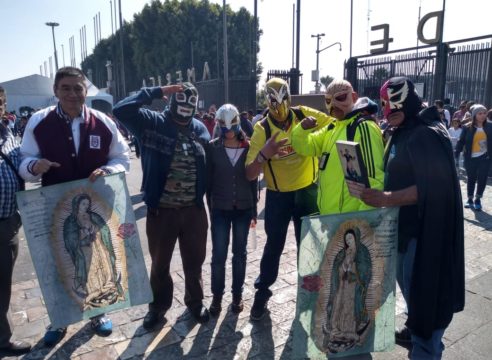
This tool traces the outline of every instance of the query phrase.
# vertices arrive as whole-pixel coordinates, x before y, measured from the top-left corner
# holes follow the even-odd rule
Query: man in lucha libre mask
[[[170,101],[170,111],[173,117],[174,121],[181,125],[188,125],[191,120],[195,114],[198,101],[198,93],[196,88],[190,82],[186,82],[182,84],[182,91],[178,92],[172,94]]]
[[[265,209],[265,228],[267,236],[267,241],[260,265],[260,273],[255,283],[256,292],[253,306],[251,310],[251,320],[259,320],[265,315],[268,300],[272,293],[269,288],[276,280],[280,258],[285,243],[287,228],[292,218],[294,223],[296,239],[299,244],[300,236],[301,217],[317,212],[316,202],[318,169],[318,160],[310,155],[300,155],[293,150],[291,143],[291,136],[293,128],[304,118],[316,119],[317,127],[321,128],[331,120],[326,114],[306,106],[291,107],[291,98],[288,84],[285,80],[278,78],[272,78],[265,84],[265,93],[269,111],[255,125],[246,161],[246,175],[250,181],[256,179],[262,170],[265,175],[267,190]]]
[[[152,262],[150,280],[154,299],[143,322],[144,328],[151,329],[163,322],[165,313],[172,306],[173,292],[173,284],[170,272],[170,265],[175,245],[178,239],[183,265],[186,292],[184,302],[195,319],[202,323],[208,321],[209,315],[207,308],[203,304],[203,294],[201,272],[206,253],[206,246],[208,222],[203,200],[206,188],[205,148],[210,140],[209,132],[203,123],[194,117],[198,101],[198,92],[190,82],[181,84],[161,87],[144,88],[136,94],[121,101],[113,109],[114,114],[134,135],[141,145],[144,199],[148,208],[146,228]],[[141,106],[151,104],[153,99],[160,99],[170,97],[169,108],[162,112],[151,111]]]
[[[407,305],[408,317],[405,326],[395,334],[396,342],[412,342],[411,359],[441,359],[444,348],[442,337],[455,313],[463,310],[465,298],[464,231],[461,192],[448,133],[435,106],[422,109],[422,103],[411,80],[405,77],[394,77],[385,82],[380,91],[382,107],[388,122],[395,130],[388,144],[384,159],[385,174],[384,191],[373,189],[362,189],[360,196],[369,205],[380,207],[399,207],[397,280]]]

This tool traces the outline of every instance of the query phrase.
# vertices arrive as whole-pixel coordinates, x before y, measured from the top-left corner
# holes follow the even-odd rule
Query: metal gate
[[[242,78],[238,77],[229,79],[229,103],[233,104],[241,111],[245,111],[256,108],[255,101],[252,99],[251,92],[256,86],[255,80],[250,78],[244,77]],[[221,79],[211,79],[213,80],[199,81],[194,84],[198,90],[199,96],[199,108],[207,110],[211,104],[215,104],[217,108],[223,104],[224,104],[224,81]]]
[[[492,35],[450,42],[439,45],[430,45],[414,48],[391,51],[383,55],[367,55],[350,58],[345,64],[345,78],[351,82],[358,93],[375,99],[379,99],[379,89],[385,80],[394,76],[406,76],[413,81],[420,96],[426,101],[430,103],[437,99],[449,99],[452,106],[457,107],[462,100],[471,100],[484,104],[488,107],[492,107],[492,50],[491,43]],[[441,75],[441,69],[445,71]]]

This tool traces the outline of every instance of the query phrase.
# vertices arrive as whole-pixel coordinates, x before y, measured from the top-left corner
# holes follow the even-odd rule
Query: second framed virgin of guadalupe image
[[[363,161],[362,155],[359,143],[356,142],[340,140],[336,142],[337,149],[344,174],[345,179],[348,180],[354,181],[358,183],[363,184],[366,188],[370,187],[367,170]]]

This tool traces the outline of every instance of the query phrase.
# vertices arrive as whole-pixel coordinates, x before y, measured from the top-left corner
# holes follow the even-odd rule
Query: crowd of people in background
[[[43,186],[87,177],[91,180],[116,171],[128,171],[130,143],[142,161],[144,200],[147,206],[147,235],[152,262],[150,280],[154,297],[142,324],[150,331],[163,322],[173,300],[173,284],[170,269],[175,243],[179,243],[185,277],[185,304],[196,321],[203,323],[220,313],[225,286],[227,253],[232,230],[232,311],[237,314],[243,310],[243,288],[246,271],[246,244],[250,225],[256,223],[257,179],[263,173],[266,186],[265,217],[266,241],[255,286],[256,291],[249,318],[258,322],[268,310],[268,301],[272,294],[270,287],[275,283],[290,221],[294,223],[296,241],[299,246],[301,217],[316,214],[336,214],[389,206],[400,206],[399,245],[402,261],[398,269],[412,272],[414,262],[419,265],[412,278],[407,276],[398,279],[409,309],[408,326],[397,333],[397,339],[413,343],[415,359],[426,353],[440,359],[444,347],[441,338],[454,313],[462,310],[464,286],[462,209],[461,194],[457,180],[460,153],[464,153],[464,165],[468,179],[466,207],[479,211],[491,163],[492,141],[492,111],[473,101],[462,101],[456,111],[451,107],[449,99],[435,100],[431,106],[421,101],[409,79],[402,77],[389,79],[381,89],[381,110],[375,101],[359,95],[346,80],[335,80],[325,89],[326,112],[303,106],[291,107],[289,86],[283,79],[272,78],[265,84],[266,108],[257,110],[239,110],[232,104],[210,105],[207,111],[197,110],[198,92],[192,83],[142,89],[134,95],[120,101],[109,116],[88,108],[84,104],[86,90],[80,69],[68,67],[59,70],[55,78],[55,92],[59,100],[57,106],[40,110],[32,116],[4,112],[6,97],[1,95],[2,145],[16,137],[23,139],[15,174],[28,181],[41,180]],[[70,165],[68,146],[76,147],[78,157],[89,156],[75,139],[55,146],[50,143],[50,126],[58,119],[69,120],[67,124],[88,121],[102,123],[109,131],[113,148],[112,157],[86,158],[87,168],[77,169]],[[345,180],[336,151],[330,156],[335,140],[358,141],[363,148],[370,188]],[[452,247],[432,245],[429,239],[437,236],[431,216],[420,218],[417,211],[423,203],[430,210],[429,214],[448,212],[451,224],[442,233],[452,240]],[[212,231],[211,289],[213,299],[209,310],[203,302],[202,266],[205,259],[209,218]],[[10,328],[3,323],[11,292],[4,294],[0,318],[0,350],[28,351],[29,345],[10,342]],[[104,336],[112,331],[112,321],[103,314],[90,319],[95,332]],[[65,335],[66,329],[49,328],[44,342],[51,347]],[[162,111],[151,111],[143,106],[168,96],[170,104]],[[442,304],[438,317],[431,318],[428,304]],[[437,188],[449,191],[445,203],[431,192]],[[453,275],[453,285],[437,274],[429,285],[429,273]],[[431,177],[425,169],[438,168],[440,177]],[[418,301],[409,297],[410,288],[420,293]],[[414,163],[409,148],[422,155]],[[454,258],[449,262],[435,262],[436,257]],[[66,130],[78,135],[75,127],[68,124]],[[400,91],[405,94],[400,100],[392,96]],[[426,228],[428,232],[416,233],[419,228]],[[14,263],[10,263],[8,271],[10,277]],[[428,164],[433,158],[440,166]],[[3,217],[11,219],[14,210]],[[20,189],[20,182],[9,189]],[[435,289],[426,293],[425,287]],[[205,204],[209,207],[208,220]]]

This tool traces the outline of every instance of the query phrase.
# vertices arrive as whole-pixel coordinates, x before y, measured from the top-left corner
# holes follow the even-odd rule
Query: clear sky
[[[114,7],[114,0],[86,0],[82,1],[62,0],[0,0],[1,27],[3,44],[0,59],[0,82],[40,73],[40,67],[53,54],[52,29],[44,24],[49,21],[60,23],[55,29],[59,66],[70,63],[69,37],[74,37],[77,66],[81,60],[79,29],[86,25],[88,54],[94,49],[94,17],[100,12],[102,39],[111,34],[111,17],[110,6]],[[316,68],[316,38],[311,38],[312,34],[324,33],[320,43],[320,49],[336,42],[342,42],[342,52],[335,45],[319,54],[320,76],[343,77],[343,63],[349,57],[350,31],[350,0],[302,0],[301,5],[300,68],[304,75],[302,91],[306,93],[314,89],[314,84],[311,80],[311,71]],[[443,0],[353,0],[353,38],[352,55],[369,54],[370,42],[381,38],[381,32],[371,32],[369,27],[385,23],[390,24],[390,35],[395,41],[388,46],[390,50],[417,46],[416,34],[420,7],[421,17],[428,13],[442,9]],[[286,70],[292,67],[292,56],[293,6],[297,0],[258,0],[259,24],[264,33],[260,40],[259,60],[264,66],[263,78],[268,70],[275,69]],[[492,34],[491,16],[492,12],[492,2],[481,0],[447,0],[444,27],[444,40],[449,41],[478,36]],[[134,13],[139,12],[149,0],[121,0],[124,20],[131,21]],[[252,14],[254,0],[226,0],[235,11],[244,5]],[[424,31],[425,36],[432,37],[435,27],[435,21],[429,21]],[[201,65],[197,63],[197,73],[201,75]],[[210,0],[221,4],[223,0]]]

